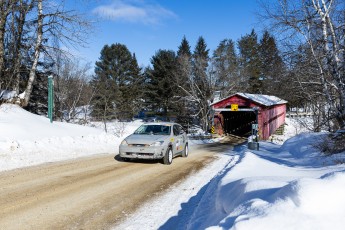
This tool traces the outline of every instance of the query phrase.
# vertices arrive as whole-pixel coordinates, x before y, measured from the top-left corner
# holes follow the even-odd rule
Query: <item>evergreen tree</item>
[[[225,96],[234,93],[238,88],[238,60],[235,50],[235,46],[234,42],[230,39],[226,39],[221,41],[217,48],[214,52],[212,62],[214,68],[215,78],[215,82],[216,90],[221,92],[221,94]]]
[[[279,51],[277,47],[275,39],[270,35],[268,31],[265,31],[261,40],[260,41],[259,49],[260,53],[261,65],[261,77],[263,84],[262,92],[265,94],[275,95],[278,96],[282,96],[282,88],[284,80],[284,64],[282,59],[279,54]]]
[[[177,86],[177,92],[178,94],[176,98],[176,110],[178,110],[177,117],[177,122],[185,126],[189,124],[193,123],[193,117],[192,115],[194,111],[191,111],[194,105],[187,100],[188,95],[185,90],[190,88],[190,82],[192,66],[191,58],[192,58],[191,48],[188,41],[185,36],[184,36],[178,49],[177,54],[177,62],[178,62],[176,78],[175,82]]]
[[[135,54],[133,54],[129,59],[129,63],[127,63],[122,67],[124,67],[123,71],[123,76],[119,83],[119,92],[120,94],[116,101],[116,104],[118,112],[118,118],[123,119],[130,119],[140,111],[140,100],[142,93],[141,88],[141,75],[140,71]],[[126,70],[127,66],[129,68]]]
[[[49,58],[44,58],[43,60],[37,63],[37,65],[40,69],[40,71],[36,71],[35,76],[36,74],[36,78],[33,84],[33,88],[31,96],[27,106],[25,108],[27,111],[40,115],[48,116],[48,76],[52,75],[53,60]],[[56,118],[58,114],[58,110],[60,105],[56,97],[56,93],[54,90],[54,118]],[[24,65],[22,65],[23,71],[19,77],[25,81],[29,78],[28,71]],[[19,85],[20,89],[22,86],[24,87],[23,81],[20,82],[23,83]],[[55,81],[54,77],[52,81]],[[29,62],[25,63],[28,64]]]
[[[114,81],[109,77],[104,74],[100,74],[95,76],[90,83],[93,88],[95,94],[91,101],[92,111],[91,115],[95,118],[102,120],[105,122],[108,120],[117,118],[115,114],[116,109],[115,105],[116,97],[117,87]]]
[[[48,104],[47,106],[48,98],[48,75],[50,74],[42,73],[38,72],[36,80],[33,85],[33,92],[30,98],[28,105],[25,109],[33,113],[40,115],[46,116],[48,112]]]
[[[176,85],[174,81],[176,75],[177,67],[177,58],[175,52],[170,50],[160,50],[152,57],[151,61],[152,67],[147,70],[148,91],[146,94],[148,98],[147,102],[151,103],[156,112],[161,113],[162,116],[168,116],[171,111],[173,107],[173,99],[176,94]]]
[[[243,37],[238,41],[240,68],[241,81],[246,87],[245,91],[249,93],[262,93],[262,82],[260,77],[261,64],[259,52],[259,45],[257,41],[257,35],[253,28],[251,33]]]
[[[198,86],[200,90],[200,94],[204,94],[206,99],[209,95],[213,92],[210,92],[210,83],[207,75],[207,71],[209,59],[209,50],[203,37],[199,37],[193,54],[193,73],[194,79]]]
[[[185,36],[184,36],[179,47],[178,46],[177,56],[180,57],[184,56],[191,57],[192,53],[191,55],[191,48],[188,41]]]
[[[138,86],[140,78],[139,74],[140,72],[135,56],[131,54],[125,45],[118,44],[106,45],[102,48],[100,60],[96,62],[95,71],[96,75],[92,81],[91,84],[98,89],[92,101],[93,109],[93,116],[102,117],[103,120],[111,118],[126,119],[132,118],[138,110],[136,106],[136,101],[138,101],[139,91],[138,93],[139,87]]]

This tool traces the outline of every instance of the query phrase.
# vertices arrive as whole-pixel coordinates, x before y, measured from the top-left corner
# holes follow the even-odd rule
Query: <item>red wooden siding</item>
[[[282,105],[276,105],[271,107],[261,108],[259,111],[259,135],[261,139],[266,140],[282,125],[285,123],[286,109],[286,105],[284,104],[280,104]]]

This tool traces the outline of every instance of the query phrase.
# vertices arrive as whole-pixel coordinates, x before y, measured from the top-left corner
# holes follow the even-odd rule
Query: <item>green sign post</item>
[[[54,104],[52,103],[54,103],[53,90],[53,77],[51,74],[48,78],[48,119],[49,117],[51,124],[53,121],[53,108]]]

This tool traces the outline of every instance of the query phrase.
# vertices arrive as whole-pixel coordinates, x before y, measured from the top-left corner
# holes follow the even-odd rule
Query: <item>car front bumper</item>
[[[124,158],[139,159],[159,159],[163,158],[167,148],[164,146],[139,146],[141,147],[135,146],[126,146],[120,145],[119,150],[120,157]]]

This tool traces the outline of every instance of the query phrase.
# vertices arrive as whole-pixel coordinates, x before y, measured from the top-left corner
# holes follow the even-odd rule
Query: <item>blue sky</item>
[[[176,51],[181,42],[183,35],[187,37],[193,51],[196,42],[199,36],[203,36],[207,44],[211,54],[222,39],[232,39],[236,41],[244,35],[250,33],[253,28],[260,34],[259,24],[255,13],[258,8],[257,0],[92,0],[83,0],[75,1],[69,0],[69,7],[78,11],[82,11],[90,18],[96,21],[93,31],[89,36],[88,47],[79,49],[80,56],[87,61],[94,63],[99,59],[101,49],[104,45],[109,44],[118,43],[125,44],[131,52],[136,54],[137,59],[140,66],[146,66],[150,64],[151,57],[160,49],[170,49]]]

